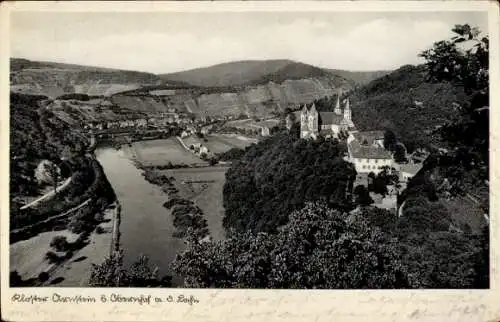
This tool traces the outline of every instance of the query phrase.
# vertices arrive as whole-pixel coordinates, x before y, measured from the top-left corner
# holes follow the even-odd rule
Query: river
[[[157,186],[149,183],[143,178],[141,170],[136,168],[130,159],[129,160],[122,150],[116,150],[112,148],[98,148],[95,152],[97,159],[103,167],[106,175],[114,190],[121,205],[120,243],[124,251],[124,265],[128,266],[139,258],[141,254],[149,257],[150,263],[158,267],[160,277],[167,275],[173,275],[170,266],[177,253],[183,250],[185,246],[182,239],[171,237],[174,230],[172,217],[169,210],[163,207],[163,203],[167,200],[167,195]],[[174,286],[180,286],[182,279],[174,276],[173,280]]]

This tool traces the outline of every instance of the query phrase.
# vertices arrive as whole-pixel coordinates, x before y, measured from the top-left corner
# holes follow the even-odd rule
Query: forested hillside
[[[44,159],[52,161],[57,161],[63,156],[63,152],[68,154],[72,151],[76,153],[80,152],[84,149],[86,142],[82,137],[75,135],[68,125],[63,122],[53,119],[53,114],[45,110],[38,110],[40,102],[47,97],[11,93],[10,112],[10,167],[11,165],[10,189],[11,197],[15,197],[18,194],[36,194],[36,184],[33,184],[34,180],[34,170],[40,161]]]
[[[27,197],[39,195],[40,184],[35,177],[35,170],[42,160],[48,160],[61,169],[60,178],[71,175],[72,171],[80,168],[79,164],[83,157],[87,143],[85,138],[79,135],[67,124],[58,119],[49,111],[40,108],[46,97],[11,93],[10,104],[10,194],[12,211],[18,208],[18,202]],[[11,213],[11,218],[15,217]],[[64,163],[61,159],[65,159]]]
[[[289,60],[248,60],[246,61],[229,62],[207,67],[199,68],[173,73],[158,75],[163,79],[167,81],[173,80],[186,82],[193,85],[207,87],[219,87],[243,85],[260,78],[270,73],[272,73],[293,62]]]
[[[427,82],[427,76],[425,66],[416,66],[406,65],[391,73],[373,81],[355,91],[351,97],[354,123],[362,130],[372,130],[391,129],[406,146],[410,152],[417,147],[428,147],[432,144],[438,144],[439,138],[433,133],[436,129],[458,117],[458,107],[464,105],[467,97],[463,89],[448,82]]]
[[[310,65],[298,62],[293,62],[282,67],[271,73],[266,74],[259,78],[246,82],[250,85],[254,85],[267,84],[268,82],[281,83],[287,80],[294,80],[314,78],[327,78],[337,83],[337,87],[354,87],[354,82],[348,80],[342,77],[329,72],[326,70]]]
[[[461,228],[467,231],[477,231],[479,227],[478,222],[484,224],[484,218],[488,224],[489,204],[489,64],[488,57],[489,49],[488,36],[480,36],[480,31],[467,25],[457,25],[453,30],[457,36],[451,40],[441,41],[434,44],[433,48],[422,53],[422,57],[426,59],[425,69],[430,77],[429,82],[437,82],[451,84],[463,90],[463,94],[467,97],[462,103],[455,118],[451,118],[436,133],[449,147],[449,152],[432,155],[427,161],[423,170],[408,184],[408,188],[401,200],[411,201],[425,195],[429,201],[446,200],[445,204],[449,207],[454,206],[450,213],[455,217],[463,218]],[[466,50],[458,50],[457,43],[466,43]]]
[[[334,69],[326,69],[331,73],[342,77],[351,81],[360,86],[365,85],[374,80],[384,76],[392,72],[388,70],[386,71],[380,70],[382,71],[353,71]]]
[[[209,87],[217,87],[267,84],[270,81],[280,83],[288,79],[290,80],[319,77],[327,77],[347,82],[351,85],[361,85],[389,73],[388,71],[367,71],[353,72],[345,70],[321,68],[307,64],[284,59],[282,60],[251,60],[223,63],[207,67],[199,68],[173,73],[158,75],[166,81],[180,81],[198,86]]]
[[[224,225],[226,229],[262,231],[275,231],[277,227],[287,222],[290,212],[303,206],[306,201],[324,200],[332,206],[341,207],[348,207],[349,203],[346,198],[346,192],[352,189],[351,185],[356,173],[352,165],[341,158],[346,150],[346,146],[338,142],[321,140],[315,141],[298,140],[296,137],[284,132],[249,147],[244,155],[239,161],[234,163],[226,175],[226,182],[224,188],[224,204],[225,212]]]

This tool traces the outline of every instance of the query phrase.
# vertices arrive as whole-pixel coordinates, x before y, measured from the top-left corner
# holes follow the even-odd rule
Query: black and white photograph
[[[490,289],[490,125],[489,25],[487,11],[200,11],[169,12],[27,11],[10,12],[9,77],[9,203],[8,246],[9,288],[125,288],[325,290],[426,289]]]

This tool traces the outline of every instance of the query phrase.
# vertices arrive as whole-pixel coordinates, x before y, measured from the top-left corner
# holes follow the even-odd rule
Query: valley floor
[[[179,190],[178,194],[180,198],[193,201],[203,212],[204,217],[207,221],[208,227],[211,235],[214,240],[220,240],[224,239],[224,230],[222,226],[222,220],[224,215],[223,200],[223,188],[225,181],[225,174],[228,168],[226,167],[203,167],[199,168],[190,168],[162,170],[161,173],[174,178],[174,185]]]
[[[105,231],[101,234],[97,234],[95,230],[91,233],[88,239],[89,243],[79,250],[75,251],[70,259],[60,264],[52,264],[44,256],[50,251],[54,251],[50,246],[52,239],[57,236],[62,236],[66,237],[69,243],[76,241],[79,235],[66,230],[43,232],[32,238],[14,243],[10,245],[10,271],[17,271],[23,280],[36,279],[40,273],[45,272],[49,273],[49,279],[44,285],[52,285],[57,284],[63,286],[70,286],[74,287],[87,285],[90,272],[91,263],[100,263],[109,255],[113,240],[112,231],[113,224],[116,219],[116,208],[108,208],[104,213],[104,222],[99,225]]]
[[[116,219],[117,221],[117,207],[105,209],[104,215],[104,222],[99,225],[103,229],[104,233],[99,234],[94,231],[90,236],[88,245],[76,252],[70,260],[53,271],[47,285],[54,285],[72,287],[83,287],[88,286],[92,264],[101,264],[110,253],[113,242],[113,226]]]

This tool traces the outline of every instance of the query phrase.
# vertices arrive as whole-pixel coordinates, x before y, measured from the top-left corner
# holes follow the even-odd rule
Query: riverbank
[[[88,286],[88,284],[92,270],[92,264],[101,264],[116,249],[116,245],[119,244],[119,236],[120,206],[118,202],[114,202],[103,212],[103,222],[99,224],[89,237],[87,245],[75,253],[72,259],[61,265],[51,273],[51,278],[44,284],[48,286],[55,285],[65,287],[83,287]]]

